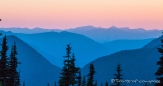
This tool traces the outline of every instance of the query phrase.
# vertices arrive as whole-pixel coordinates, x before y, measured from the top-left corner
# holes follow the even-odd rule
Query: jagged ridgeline
[[[21,64],[18,62],[17,55],[16,43],[14,42],[11,48],[10,56],[7,55],[7,52],[9,48],[7,44],[7,39],[5,35],[3,38],[3,40],[1,45],[0,58],[0,86],[19,86],[20,84],[20,72],[17,70],[18,64]]]

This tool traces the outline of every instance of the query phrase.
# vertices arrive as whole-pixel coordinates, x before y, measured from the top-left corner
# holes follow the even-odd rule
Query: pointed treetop
[[[67,55],[63,57],[67,57],[69,59],[70,58],[71,50],[70,44],[68,44],[66,49],[67,53]]]

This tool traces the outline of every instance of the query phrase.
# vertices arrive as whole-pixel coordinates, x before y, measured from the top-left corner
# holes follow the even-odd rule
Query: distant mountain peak
[[[114,26],[108,27],[112,29],[117,29],[117,27],[113,25]]]
[[[83,26],[75,28],[76,29],[84,29],[87,30],[94,29],[98,28],[90,25],[86,26]]]
[[[146,30],[143,28],[135,28],[141,30]]]
[[[114,26],[112,26],[107,29],[115,29],[128,30],[134,30],[145,31],[145,29],[143,28],[136,28],[132,29],[128,27],[117,27],[113,25]]]
[[[77,32],[80,31],[84,32],[87,31],[96,29],[100,29],[98,28],[102,29],[99,27],[95,27],[90,25],[86,26],[84,26],[73,28],[68,29],[65,31],[71,31],[69,32],[74,31],[76,32],[77,30]]]
[[[91,25],[86,25],[88,26],[80,26],[83,27],[87,27],[90,28],[88,27],[93,28],[97,28]]]

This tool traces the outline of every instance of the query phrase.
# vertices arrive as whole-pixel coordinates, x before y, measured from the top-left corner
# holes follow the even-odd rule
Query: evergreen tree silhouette
[[[88,76],[87,85],[88,86],[94,86],[95,84],[94,83],[94,79],[95,69],[93,63],[90,63],[89,72],[90,73],[86,76]]]
[[[7,57],[7,49],[8,51],[7,40],[6,35],[5,35],[2,42],[1,47],[2,47],[0,53],[1,58],[0,59],[0,86],[19,86],[20,84],[20,72],[21,71],[17,72],[17,68],[19,63],[17,60],[17,56],[16,58],[17,52],[16,47],[16,43],[14,43],[14,45],[12,47],[11,51],[10,58]]]
[[[71,76],[70,73],[69,69],[70,67],[70,60],[71,56],[70,58],[71,50],[71,49],[70,45],[67,45],[66,52],[67,50],[67,55],[63,57],[65,58],[64,62],[64,65],[62,69],[62,72],[59,74],[63,75],[60,77],[59,84],[61,86],[69,86],[71,84],[70,81]]]
[[[76,84],[78,84],[79,86],[80,82],[79,79],[80,81],[80,68],[76,67],[75,66],[75,59],[76,61],[75,56],[73,52],[72,57],[70,60],[70,68],[69,68],[71,75],[71,85],[74,86]]]
[[[162,55],[160,58],[161,59],[157,62],[157,66],[158,64],[160,66],[155,74],[157,77],[156,79],[160,81],[160,83],[156,83],[155,86],[163,86],[163,43],[163,39],[161,40],[162,46],[162,48],[158,48],[158,53],[159,51]]]
[[[20,77],[20,70],[18,73],[17,68],[19,63],[20,64],[17,59],[16,54],[17,56],[16,44],[14,41],[14,45],[12,47],[10,56],[9,67],[9,73],[10,77],[9,82],[9,86],[19,86],[20,84],[20,80],[19,75]]]
[[[79,76],[80,75],[77,76],[78,73],[79,75],[79,72],[80,68],[76,67],[75,66],[75,60],[76,60],[73,52],[72,57],[71,54],[71,49],[70,45],[71,44],[67,45],[66,51],[67,53],[65,57],[64,55],[65,60],[64,58],[64,65],[62,69],[62,72],[60,73],[61,75],[59,82],[59,85],[62,86],[69,86],[69,85],[73,86],[78,83],[77,79]]]
[[[2,86],[6,86],[8,84],[7,80],[8,82],[8,78],[7,77],[9,76],[8,71],[9,73],[8,68],[9,68],[8,65],[7,50],[8,50],[7,41],[6,35],[5,35],[2,42],[1,46],[2,48],[0,49],[2,49],[0,53],[1,57],[0,62],[0,84],[1,82]]]
[[[114,80],[115,78],[115,84],[117,85],[111,85],[114,86],[120,86],[121,84],[120,80],[124,79],[122,77],[123,75],[121,73],[122,70],[120,64],[118,62],[117,70],[116,68],[117,74],[114,74],[115,76]]]

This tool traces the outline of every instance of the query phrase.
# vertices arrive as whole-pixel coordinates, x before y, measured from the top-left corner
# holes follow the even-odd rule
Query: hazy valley
[[[13,28],[7,29],[4,31],[0,31],[4,35],[0,36],[2,37],[7,34],[8,45],[11,46],[14,41],[16,42],[18,51],[18,60],[23,64],[20,64],[18,69],[22,70],[21,71],[21,81],[26,81],[26,86],[39,86],[43,84],[46,85],[46,83],[54,84],[54,81],[58,81],[63,63],[64,58],[62,57],[66,55],[66,44],[70,44],[72,48],[71,52],[75,54],[76,62],[75,61],[76,66],[80,67],[82,71],[82,75],[85,76],[89,73],[89,63],[92,62],[94,63],[96,73],[95,76],[95,80],[97,80],[99,84],[106,81],[110,84],[110,79],[114,78],[114,73],[116,73],[116,67],[119,62],[123,70],[122,73],[124,75],[123,79],[137,79],[150,80],[156,78],[154,74],[158,67],[156,63],[161,55],[157,50],[157,48],[161,47],[161,39],[163,39],[161,36],[161,31],[157,30],[153,30],[135,29],[133,30],[128,28],[120,29],[115,27],[111,27],[107,29],[101,28],[96,28],[91,26],[81,27],[73,29],[69,29],[64,31],[58,30],[33,29],[26,29],[21,31],[19,27],[18,29]],[[39,80],[37,81],[42,83],[36,83],[32,80]],[[3,28],[0,29],[4,30]]]

